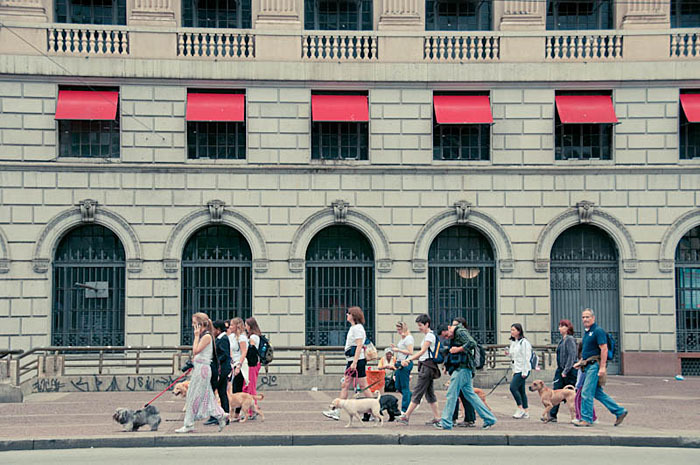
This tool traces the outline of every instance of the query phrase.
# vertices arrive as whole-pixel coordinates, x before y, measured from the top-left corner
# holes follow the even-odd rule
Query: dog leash
[[[172,382],[169,386],[162,391],[155,397],[150,401],[144,405],[144,408],[148,406],[168,390],[181,379],[189,374],[192,370],[193,369],[189,369],[179,377]]]
[[[485,395],[487,396],[493,393],[498,386],[504,381],[507,380],[507,375],[504,374],[502,378],[497,382],[488,394]]]
[[[349,368],[345,370],[344,375],[346,377],[351,376],[353,380],[353,391],[357,393],[358,373],[356,369],[353,369]]]
[[[355,397],[356,399],[358,395],[366,390],[371,388],[373,386],[381,382],[381,380],[378,380],[364,388],[357,390],[357,392],[355,393]]]

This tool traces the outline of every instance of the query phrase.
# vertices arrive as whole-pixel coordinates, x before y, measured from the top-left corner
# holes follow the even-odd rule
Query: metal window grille
[[[51,338],[53,346],[107,346],[124,346],[125,288],[125,255],[123,246],[115,234],[103,226],[95,225],[86,225],[72,230],[61,240],[56,250],[52,267],[53,279],[52,329]],[[89,292],[102,284],[106,287],[106,292],[99,293]]]
[[[437,236],[431,245],[428,258],[429,272],[429,312],[433,326],[450,322],[457,317],[464,317],[467,321],[470,332],[480,344],[497,344],[496,311],[495,260],[492,245],[480,232],[465,226],[454,226],[445,230]]]
[[[681,358],[681,372],[683,376],[700,376],[700,358]]]
[[[342,0],[338,1],[330,0],[304,0],[305,30],[337,30],[358,31],[373,30],[372,9],[372,0]]]
[[[346,311],[348,307],[355,306],[362,308],[365,318],[365,329],[368,336],[373,337],[375,325],[374,306],[374,257],[371,245],[359,231],[347,226],[331,226],[319,232],[310,243],[306,255],[306,344],[323,346],[332,345],[344,345],[347,331],[349,327],[346,321]]]
[[[616,342],[614,361],[609,364],[610,373],[617,373],[619,369],[620,326],[619,321],[619,302],[618,253],[615,245],[608,235],[598,228],[587,225],[579,225],[564,231],[557,239],[552,247],[551,256],[550,284],[551,292],[551,333],[552,343],[558,343],[561,338],[558,328],[559,320],[568,319],[574,324],[575,336],[580,338],[583,330],[581,323],[581,313],[584,308],[592,308],[596,315],[596,322],[612,336]]]
[[[358,160],[368,160],[368,123],[342,122],[315,122],[312,126],[312,159],[337,160],[343,160],[347,159]]]
[[[433,148],[434,160],[490,160],[490,125],[486,124],[439,124],[434,121],[433,136]]]
[[[55,22],[60,23],[90,24],[101,25],[126,25],[126,0],[56,0],[55,5]]]
[[[183,0],[182,6],[183,10],[183,27],[248,29],[251,28],[251,0]]]
[[[98,120],[59,120],[59,157],[100,158],[118,158],[120,153],[120,140],[119,119],[110,121]]]
[[[677,348],[678,352],[700,352],[700,227],[696,227],[681,238],[677,247],[675,257],[676,279],[676,320]]]
[[[246,155],[246,134],[245,123],[241,122],[187,122],[187,135],[188,159],[245,159]]]
[[[671,0],[670,22],[672,28],[693,28],[700,27],[700,1],[696,0]]]
[[[592,159],[611,160],[612,150],[612,142],[613,124],[562,124],[557,114],[556,116],[555,131],[555,160],[567,160],[571,159],[588,160]]]
[[[492,29],[492,0],[426,0],[426,31],[484,31]]]
[[[680,115],[680,159],[689,159],[700,158],[700,123],[693,123],[689,122],[682,108],[679,109]]]
[[[613,29],[613,6],[611,0],[548,0],[546,30],[592,30]]]
[[[208,226],[196,232],[188,241],[184,249],[182,263],[182,307],[181,338],[182,344],[187,345],[192,343],[193,332],[191,324],[192,314],[199,312],[205,312],[212,321],[233,318],[235,315],[244,319],[251,316],[251,280],[252,258],[250,247],[246,240],[238,231],[226,226]]]

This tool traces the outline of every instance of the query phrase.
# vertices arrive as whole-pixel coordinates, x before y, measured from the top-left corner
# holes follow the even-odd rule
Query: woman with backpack
[[[245,329],[248,335],[248,349],[246,358],[249,366],[248,377],[248,384],[243,387],[243,391],[254,396],[257,394],[257,380],[261,367],[259,353],[261,331],[257,322],[253,316],[245,320]],[[252,409],[247,413],[248,419],[253,420],[258,416]],[[255,403],[257,406],[257,399]]]
[[[514,323],[510,330],[511,336],[510,338],[511,342],[508,350],[508,354],[511,359],[513,375],[510,385],[510,390],[516,403],[517,408],[512,417],[518,419],[529,419],[528,406],[528,401],[525,388],[525,381],[529,375],[531,369],[532,347],[530,343],[524,336],[522,325],[519,323]]]
[[[247,361],[248,343],[248,339],[245,332],[244,322],[241,318],[237,317],[231,320],[229,327],[229,338],[231,350],[231,362],[233,367],[232,380],[232,393],[242,392],[248,378],[249,368]],[[240,421],[240,407],[236,409],[234,418],[230,421],[236,422]]]
[[[410,374],[414,363],[410,361],[407,366],[402,366],[401,362],[407,359],[413,354],[414,346],[414,339],[410,332],[406,323],[400,320],[396,325],[396,329],[401,338],[398,345],[391,344],[391,348],[394,352],[396,361],[395,365],[396,369],[394,374],[396,391],[401,393],[402,397],[401,412],[404,413],[408,410],[412,396],[409,385],[410,379]]]

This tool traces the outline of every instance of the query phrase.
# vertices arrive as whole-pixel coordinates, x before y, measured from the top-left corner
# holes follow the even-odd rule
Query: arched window
[[[567,229],[556,239],[551,252],[551,274],[550,278],[551,300],[551,331],[552,343],[557,343],[561,338],[558,328],[559,320],[568,319],[573,323],[576,337],[581,337],[583,330],[581,320],[581,312],[586,308],[590,308],[595,312],[597,324],[613,336],[617,343],[615,347],[620,348],[618,252],[613,240],[602,229],[589,225],[579,225]],[[609,368],[610,373],[617,373],[619,369],[619,354],[615,354],[615,361],[610,363]]]
[[[61,346],[124,346],[125,284],[125,252],[120,240],[111,230],[99,225],[85,225],[73,229],[62,238],[56,250],[53,263],[52,345]]]
[[[346,321],[346,311],[349,306],[361,306],[365,316],[365,329],[368,336],[372,337],[374,330],[374,255],[371,245],[363,234],[350,226],[330,226],[319,232],[311,241],[306,252],[306,345],[333,346],[344,345],[347,331],[349,327]]]
[[[700,226],[694,228],[682,237],[676,249],[675,258],[676,301],[677,347],[677,352],[700,352]],[[700,359],[682,359],[682,364],[687,366],[682,367],[687,373],[692,363],[695,367],[693,375],[700,375]]]
[[[244,319],[251,316],[251,280],[252,254],[248,243],[239,232],[227,226],[216,225],[202,228],[189,239],[184,248],[182,262],[182,305],[181,340],[184,345],[191,344],[193,333],[191,322],[192,314],[199,312],[205,312],[212,321],[233,318],[235,315]]]
[[[55,22],[60,23],[88,24],[101,25],[126,25],[126,0],[56,0],[55,5]]]
[[[425,29],[428,31],[484,31],[492,29],[492,0],[426,0],[425,4],[426,18],[426,25]]]
[[[436,237],[431,245],[428,256],[429,278],[429,313],[435,327],[442,323],[450,323],[455,317],[465,317],[471,333],[480,344],[496,344],[496,303],[495,260],[493,247],[485,236],[473,228],[459,225],[447,228]]]
[[[592,30],[613,29],[613,4],[612,0],[548,0],[546,26],[548,30]]]
[[[251,0],[183,0],[182,7],[182,27],[247,29],[251,28],[252,22],[251,17]]]
[[[373,30],[372,7],[372,0],[306,0],[304,3],[304,26],[306,30],[337,30],[358,31]]]

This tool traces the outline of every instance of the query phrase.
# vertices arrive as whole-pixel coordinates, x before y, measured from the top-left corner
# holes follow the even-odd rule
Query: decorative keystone
[[[584,200],[577,203],[576,205],[577,211],[578,209],[579,222],[585,224],[590,223],[593,212],[595,205],[593,202]]]
[[[471,212],[472,203],[467,201],[462,200],[454,203],[455,212],[457,217],[457,224],[464,224],[468,222],[468,219]]]
[[[210,221],[214,223],[218,223],[222,222],[222,218],[224,210],[225,204],[222,200],[212,200],[207,203],[210,215]]]
[[[80,209],[81,218],[81,222],[86,223],[90,223],[94,222],[95,218],[96,208],[98,204],[97,200],[91,199],[85,199],[80,201],[77,205]]]
[[[347,218],[347,214],[350,204],[342,200],[339,199],[332,202],[331,206],[333,210],[334,218],[335,223],[345,223]]]

